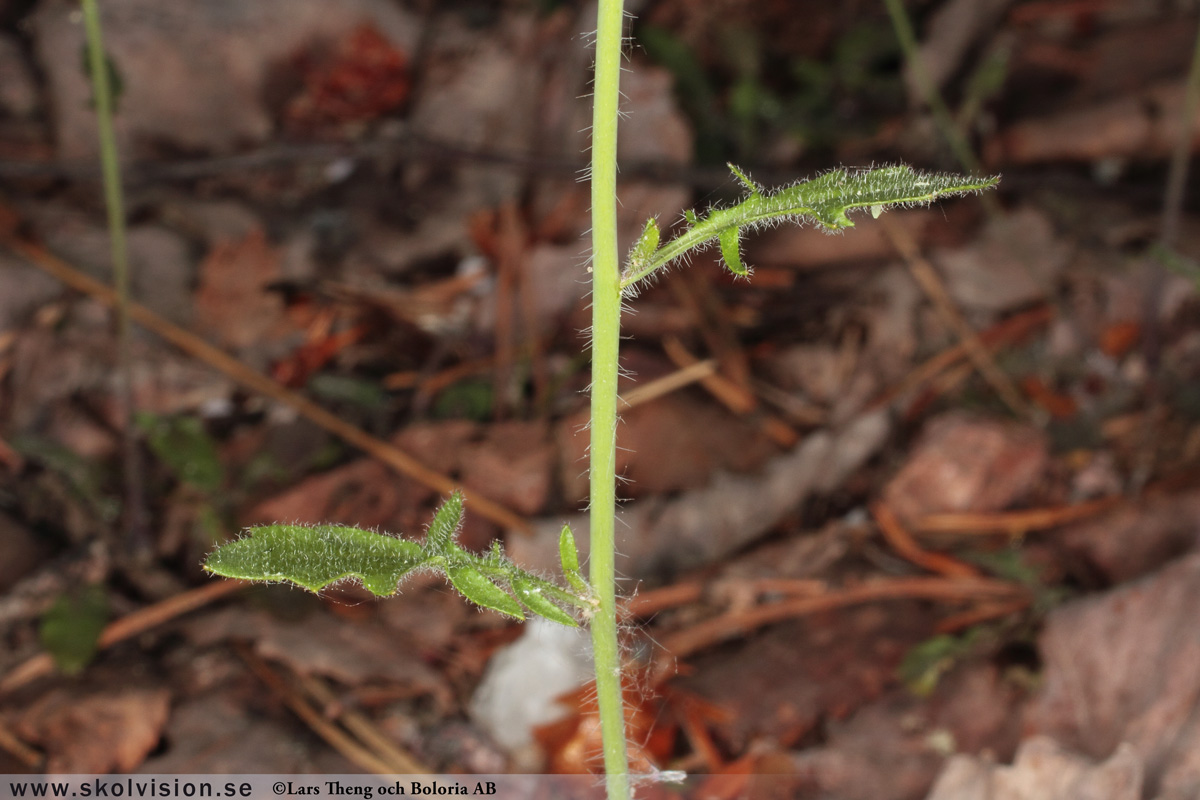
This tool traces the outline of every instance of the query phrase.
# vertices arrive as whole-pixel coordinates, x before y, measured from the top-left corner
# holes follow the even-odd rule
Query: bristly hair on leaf
[[[576,609],[586,618],[594,608],[593,594],[578,574],[578,555],[570,556],[561,544],[570,590],[518,568],[496,542],[492,550],[483,554],[469,553],[455,542],[463,516],[463,496],[456,491],[437,511],[422,542],[350,527],[329,525],[268,525],[250,529],[244,537],[219,547],[206,559],[205,570],[222,576],[254,581],[289,582],[315,592],[343,580],[356,579],[375,596],[395,595],[402,580],[421,570],[440,571],[461,594],[476,604],[518,619],[524,619],[524,609],[570,627],[578,624],[568,609]],[[574,554],[573,538],[569,546]]]
[[[693,212],[684,212],[688,227],[675,238],[660,245],[660,232],[654,219],[649,220],[631,251],[621,278],[621,290],[628,291],[660,269],[693,251],[718,243],[726,266],[737,276],[747,276],[750,270],[742,261],[739,248],[741,231],[787,221],[799,223],[811,222],[831,232],[855,226],[848,213],[856,209],[868,209],[875,219],[890,207],[926,205],[941,197],[977,192],[997,185],[1000,176],[977,178],[947,173],[917,171],[905,165],[897,165],[856,169],[838,168],[773,192],[766,192],[743,171],[730,163],[734,178],[750,192],[743,201],[729,208],[715,209],[702,217]]]

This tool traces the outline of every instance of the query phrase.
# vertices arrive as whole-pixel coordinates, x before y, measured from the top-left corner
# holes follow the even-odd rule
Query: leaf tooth
[[[646,222],[641,235],[633,247],[628,260],[630,270],[635,269],[648,260],[654,254],[658,247],[660,239],[660,232],[655,218],[651,217]]]
[[[742,262],[739,249],[740,230],[736,225],[722,231],[718,238],[723,260],[732,273],[741,277],[745,277],[750,273]]]
[[[537,582],[521,575],[514,575],[510,581],[511,586],[519,599],[529,610],[549,620],[571,627],[579,627],[574,618],[545,596],[542,589]]]
[[[456,590],[469,600],[481,606],[521,620],[526,619],[521,606],[513,597],[497,586],[475,567],[468,565],[452,565],[445,568],[446,575]]]
[[[574,537],[569,525],[564,525],[560,532],[559,545],[560,563],[564,573],[573,572],[578,573],[580,569],[579,557]]]
[[[441,553],[448,551],[451,547],[460,527],[463,511],[463,497],[461,492],[455,491],[450,496],[439,508],[429,526],[426,536],[426,547],[432,551]]]
[[[570,586],[579,596],[586,597],[591,595],[591,587],[581,574],[578,552],[573,534],[568,524],[564,525],[560,533],[559,547],[561,568],[564,576]]]
[[[727,166],[733,174],[735,178],[747,188],[749,189],[752,195],[757,195],[763,192],[762,187],[755,182],[745,173],[733,164],[727,162]]]

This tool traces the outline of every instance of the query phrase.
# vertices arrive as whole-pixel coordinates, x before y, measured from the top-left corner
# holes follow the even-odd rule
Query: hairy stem
[[[599,0],[594,82],[591,154],[592,249],[592,368],[590,450],[590,577],[597,604],[591,627],[608,796],[610,800],[627,800],[630,796],[619,647],[617,633],[615,591],[615,491],[618,357],[621,304],[621,287],[617,246],[616,161],[619,85],[623,22],[623,0]]]

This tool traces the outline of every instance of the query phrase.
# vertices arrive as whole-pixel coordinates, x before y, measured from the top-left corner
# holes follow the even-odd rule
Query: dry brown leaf
[[[900,601],[839,611],[777,625],[739,644],[691,659],[695,674],[674,684],[708,698],[729,710],[729,718],[714,727],[737,753],[750,742],[764,737],[790,747],[812,732],[822,720],[842,719],[878,696],[896,680],[894,671],[907,650],[927,636],[933,624],[916,601]]]
[[[937,250],[930,258],[941,272],[951,295],[967,312],[991,313],[1009,311],[1042,299],[1053,290],[1056,280],[1068,262],[1072,249],[1065,239],[1058,236],[1049,217],[1037,209],[1025,207],[989,221],[978,238],[961,248]]]
[[[168,745],[163,752],[147,760],[142,766],[144,772],[158,774],[340,773],[354,772],[355,768],[342,756],[302,728],[291,717],[267,715],[239,692],[206,690],[202,694],[181,703],[173,710],[164,732]]]
[[[487,427],[484,441],[466,447],[461,452],[461,474],[463,483],[505,506],[525,515],[533,514],[544,510],[550,493],[555,453],[548,435],[548,427],[545,421],[505,421]]]
[[[34,534],[27,526],[22,524],[7,513],[0,512],[0,594],[5,594],[21,579],[30,575],[48,555],[46,542]]]
[[[836,797],[840,800],[916,800],[925,796],[943,765],[945,748],[951,746],[964,753],[989,752],[1007,759],[1016,749],[1020,730],[1013,706],[1021,702],[1021,691],[994,666],[985,662],[972,661],[958,666],[940,680],[929,699],[916,698],[907,688],[896,687],[879,700],[864,706],[844,721],[828,719],[822,744],[793,754],[789,760],[809,792],[798,796]]]
[[[360,459],[338,468],[303,480],[294,486],[257,504],[242,516],[242,523],[246,525],[285,523],[334,523],[366,528],[380,528],[394,532],[404,532],[399,520],[405,511],[414,507],[428,492],[425,488],[398,478],[387,466],[370,459]]]
[[[200,281],[196,296],[196,311],[199,324],[211,332],[222,345],[237,349],[251,346],[278,333],[285,321],[281,296],[266,291],[268,286],[282,277],[279,253],[269,244],[263,231],[257,228],[242,239],[216,243],[200,265]]]
[[[394,5],[373,0],[345,0],[332,15],[323,0],[262,0],[252,6],[203,3],[162,4],[156,0],[129,0],[105,8],[105,45],[126,81],[116,132],[120,153],[137,158],[165,152],[226,154],[262,144],[275,133],[264,87],[276,65],[310,42],[336,40],[363,23],[375,24],[396,46],[406,49],[416,44],[422,27],[417,17]],[[68,5],[39,6],[26,22],[42,67],[59,157],[95,162],[98,148],[88,75],[78,65],[85,32]]]
[[[987,145],[985,159],[990,165],[1043,163],[1050,161],[1096,161],[1107,158],[1152,158],[1167,156],[1178,138],[1184,91],[1183,82],[1156,85],[1097,105],[1065,111],[1050,117],[1019,122],[1009,127]]]
[[[927,800],[1141,800],[1142,764],[1132,748],[1124,746],[1102,763],[1097,764],[1067,751],[1048,737],[1035,737],[1023,743],[1012,766],[997,766],[977,756],[959,755],[950,760]]]
[[[233,607],[189,623],[187,627],[190,638],[202,645],[233,639],[252,640],[257,655],[286,665],[301,675],[317,674],[331,677],[345,684],[358,685],[370,680],[385,680],[407,688],[413,695],[431,695],[441,701],[447,701],[449,689],[440,675],[426,664],[414,640],[370,622],[361,623],[324,614],[312,614],[299,622],[281,621],[264,612]],[[276,591],[288,591],[283,586]],[[403,603],[402,598],[391,601]]]
[[[950,412],[928,422],[920,441],[905,464],[883,491],[884,502],[902,519],[912,519],[925,514],[958,511],[995,511],[1008,507],[1035,486],[1048,464],[1047,443],[1043,434],[1034,427],[977,418],[958,412]]]
[[[1049,616],[1039,643],[1043,661],[1043,688],[1027,714],[1026,729],[1049,735],[1070,748],[1097,760],[1111,757],[1126,742],[1145,766],[1147,785],[1172,788],[1178,797],[1194,797],[1200,790],[1200,764],[1194,754],[1200,742],[1200,628],[1196,623],[1200,600],[1200,553],[1178,560],[1154,575],[1099,596],[1086,598],[1055,609]]]
[[[712,403],[676,392],[623,411],[618,437],[617,470],[624,482],[622,493],[632,496],[653,496],[705,486],[717,471],[746,472],[760,466],[775,450],[771,442],[751,425]],[[581,501],[587,496],[586,453],[589,435],[585,427],[586,411],[560,421],[557,437],[560,444],[564,494],[573,501]]]
[[[881,448],[891,430],[885,413],[864,414],[838,430],[825,430],[812,434],[787,453],[771,459],[756,473],[741,476],[718,471],[704,487],[672,497],[651,497],[630,505],[618,514],[617,555],[619,572],[634,579],[702,566],[736,552],[763,535],[813,493],[831,492]],[[564,521],[570,523],[583,554],[587,544],[588,516],[578,514],[565,521],[560,515],[536,522],[533,535],[508,538],[509,555],[528,568],[556,570],[557,541]]]
[[[895,249],[880,225],[862,225],[839,232],[839,236],[830,236],[818,228],[793,226],[788,225],[776,228],[746,239],[746,261],[757,266],[784,266],[803,269],[853,261],[888,259],[894,257]],[[925,210],[891,211],[898,224],[917,241],[922,241],[927,227],[934,218],[933,212]]]
[[[307,478],[296,485],[257,504],[242,515],[241,523],[247,525],[281,522],[315,523],[330,522],[368,528],[376,527],[395,533],[416,534],[428,522],[426,504],[433,492],[422,485],[398,476],[386,466],[371,459],[360,459],[329,471]],[[460,470],[470,442],[480,431],[480,426],[468,421],[454,420],[443,422],[410,426],[393,437],[396,445],[429,467],[444,474],[451,474]],[[479,486],[483,493],[487,494],[487,486]]]
[[[1069,560],[1085,566],[1088,574],[1097,575],[1106,581],[1118,583],[1142,576],[1164,565],[1171,559],[1200,545],[1200,491],[1194,490],[1175,495],[1152,495],[1120,507],[1110,513],[1069,526],[1053,538],[1052,544],[1065,550]]]
[[[133,689],[89,690],[79,685],[50,691],[26,710],[14,725],[18,734],[32,744],[39,745],[47,752],[46,771],[52,774],[130,772],[140,765],[148,753],[157,745],[168,716],[170,695],[166,689]]]

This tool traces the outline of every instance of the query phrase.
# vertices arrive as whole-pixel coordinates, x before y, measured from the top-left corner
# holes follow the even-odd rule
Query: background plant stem
[[[616,209],[616,158],[620,69],[623,23],[623,0],[599,0],[594,81],[591,159],[592,247],[592,362],[590,452],[590,579],[599,605],[591,621],[597,693],[609,800],[627,800],[630,795],[615,597],[615,490],[618,356],[621,301]]]
[[[1149,376],[1143,395],[1144,407],[1150,410],[1142,416],[1142,431],[1131,484],[1139,490],[1151,479],[1154,467],[1157,409],[1162,405],[1163,386],[1159,376],[1164,338],[1162,309],[1167,280],[1165,258],[1170,258],[1179,235],[1191,156],[1197,110],[1200,106],[1200,28],[1198,28],[1187,79],[1178,133],[1169,164],[1165,188],[1159,237],[1153,251],[1159,255],[1146,260],[1147,279],[1143,303],[1142,350]]]
[[[117,313],[117,389],[124,425],[123,450],[125,517],[128,533],[126,544],[127,552],[137,560],[150,552],[143,516],[142,473],[133,417],[130,336],[130,277],[125,232],[125,214],[120,171],[113,122],[114,104],[98,9],[96,0],[82,0],[89,68],[98,127],[101,162],[114,274],[114,285],[118,296]]]
[[[1188,74],[1178,136],[1171,157],[1164,196],[1162,221],[1159,242],[1161,247],[1172,248],[1178,235],[1188,174],[1196,113],[1200,103],[1200,28],[1194,43],[1191,65]]]
[[[883,0],[906,61],[934,118],[935,122],[959,163],[970,174],[982,174],[982,167],[965,135],[959,127],[924,65],[915,33],[901,0]],[[989,195],[984,198],[985,203],[990,202]]]

